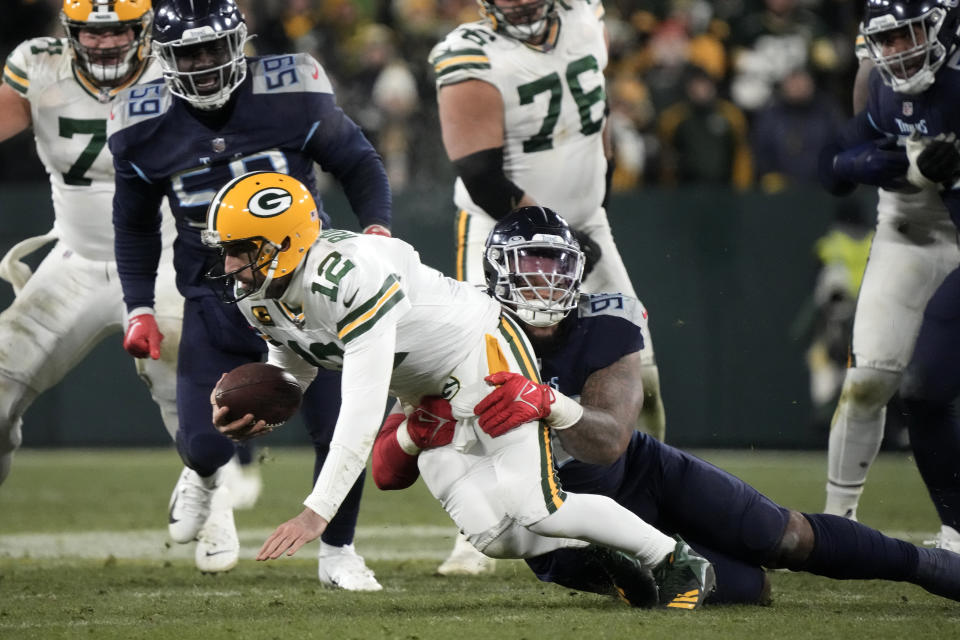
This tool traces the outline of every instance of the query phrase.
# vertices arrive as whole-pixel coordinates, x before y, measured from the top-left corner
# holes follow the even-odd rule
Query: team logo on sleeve
[[[276,216],[284,212],[290,208],[293,203],[293,197],[287,190],[277,187],[269,187],[255,192],[248,202],[248,209],[251,214],[263,218]]]
[[[270,314],[265,306],[255,306],[251,308],[251,313],[260,324],[266,326],[276,326]]]

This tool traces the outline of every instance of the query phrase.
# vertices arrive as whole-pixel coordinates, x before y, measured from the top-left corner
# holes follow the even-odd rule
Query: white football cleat
[[[458,533],[455,540],[454,548],[448,557],[437,569],[437,573],[444,576],[461,575],[480,575],[494,572],[496,561],[477,550],[466,538],[462,533]]]
[[[960,553],[960,532],[950,526],[942,525],[940,531],[933,540],[925,541],[926,544],[931,544],[936,548],[944,549],[956,553]]]
[[[168,529],[170,536],[175,542],[183,544],[194,540],[210,514],[210,505],[216,486],[213,479],[204,480],[193,470],[185,467],[182,472],[171,496],[169,507],[169,520]]]
[[[376,579],[374,573],[366,565],[363,558],[356,553],[353,544],[337,547],[325,544],[321,540],[318,558],[318,575],[321,583],[328,586],[353,591],[380,591],[383,587]]]
[[[202,573],[216,573],[228,571],[237,565],[240,546],[233,515],[232,500],[227,486],[221,486],[213,496],[210,514],[197,535],[197,544],[195,550],[195,565]]]
[[[236,455],[222,468],[222,482],[229,487],[229,492],[232,497],[233,509],[238,510],[251,509],[256,503],[262,491],[262,480],[258,463],[253,463],[241,466]]]

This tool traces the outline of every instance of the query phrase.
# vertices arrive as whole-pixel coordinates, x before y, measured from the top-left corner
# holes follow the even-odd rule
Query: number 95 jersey
[[[538,202],[559,208],[574,227],[594,214],[601,204],[604,194],[606,165],[601,136],[605,115],[605,89],[603,72],[608,60],[602,19],[603,7],[599,0],[568,0],[556,4],[559,21],[553,49],[541,50],[492,30],[489,21],[462,24],[435,47],[428,58],[435,70],[437,88],[470,80],[485,81],[499,89],[504,105],[504,171],[509,178]],[[458,207],[471,213],[484,212],[471,199],[461,180],[456,180],[454,201]]]
[[[92,260],[114,261],[114,235],[111,219],[112,200],[114,191],[114,173],[111,155],[106,148],[107,118],[113,98],[126,87],[140,80],[148,80],[159,76],[153,65],[148,65],[142,74],[131,79],[127,85],[110,90],[100,91],[75,72],[67,41],[59,38],[35,38],[21,43],[8,57],[3,74],[4,82],[28,101],[38,154],[50,178],[57,228],[62,240],[82,257]]]

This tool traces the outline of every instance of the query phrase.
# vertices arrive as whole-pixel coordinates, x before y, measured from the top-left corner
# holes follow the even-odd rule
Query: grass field
[[[445,579],[432,573],[452,545],[454,527],[421,483],[402,493],[381,493],[368,481],[356,544],[386,588],[380,593],[356,594],[324,589],[317,582],[313,547],[274,563],[256,563],[251,557],[272,527],[297,513],[308,488],[313,453],[303,449],[265,450],[263,495],[255,509],[236,513],[242,547],[240,565],[227,575],[203,576],[193,568],[192,545],[171,545],[165,535],[166,502],[179,471],[179,460],[168,450],[54,451],[25,450],[17,454],[12,475],[0,489],[0,638],[150,638],[180,640],[191,638],[469,639],[718,638],[878,638],[960,638],[960,606],[908,584],[833,580],[802,574],[773,572],[774,603],[771,607],[708,607],[696,612],[636,611],[607,598],[539,583],[520,561],[499,562],[495,576]],[[918,542],[933,535],[938,522],[912,462],[904,455],[883,455],[873,469],[859,517],[886,532]],[[821,509],[826,453],[709,452],[700,455],[744,478],[783,504],[812,512]]]

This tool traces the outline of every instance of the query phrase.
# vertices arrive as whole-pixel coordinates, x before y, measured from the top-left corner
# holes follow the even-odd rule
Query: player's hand
[[[218,382],[213,388],[210,395],[210,402],[212,409],[212,422],[217,431],[235,442],[243,442],[252,438],[267,434],[274,430],[274,427],[268,426],[264,420],[255,420],[253,414],[246,414],[242,418],[232,421],[228,420],[229,406],[219,406],[216,400],[217,388],[227,374],[223,374]]]
[[[153,313],[151,309],[133,316],[129,319],[126,332],[123,341],[123,348],[131,355],[136,358],[145,358],[149,357],[155,360],[160,359],[161,343],[164,337],[160,332]]]
[[[256,556],[256,560],[261,561],[278,558],[286,552],[287,556],[292,556],[303,546],[321,536],[329,523],[310,508],[305,508],[301,514],[279,526],[264,543]]]
[[[456,423],[449,401],[439,396],[424,396],[419,404],[406,420],[406,430],[415,446],[422,450],[444,446],[452,442]]]
[[[362,233],[365,234],[378,235],[388,237],[392,237],[390,229],[383,225],[377,224],[372,224],[364,228]]]
[[[891,145],[888,140],[880,143],[871,142],[846,150],[840,151],[833,156],[832,165],[834,175],[842,180],[860,184],[865,184],[883,187],[900,182],[908,171],[909,165],[907,154],[903,148]]]
[[[960,169],[960,152],[957,148],[957,141],[954,133],[946,134],[940,134],[928,142],[916,158],[916,165],[921,174],[932,182],[938,184],[952,182]]]
[[[479,418],[480,427],[491,437],[496,437],[525,423],[544,418],[550,415],[555,396],[553,390],[548,385],[538,384],[517,373],[509,372],[498,372],[485,378],[486,383],[498,386],[474,407],[474,412]]]
[[[584,255],[584,265],[583,276],[584,280],[588,276],[602,256],[601,246],[586,233],[580,230],[570,228],[577,240]]]

